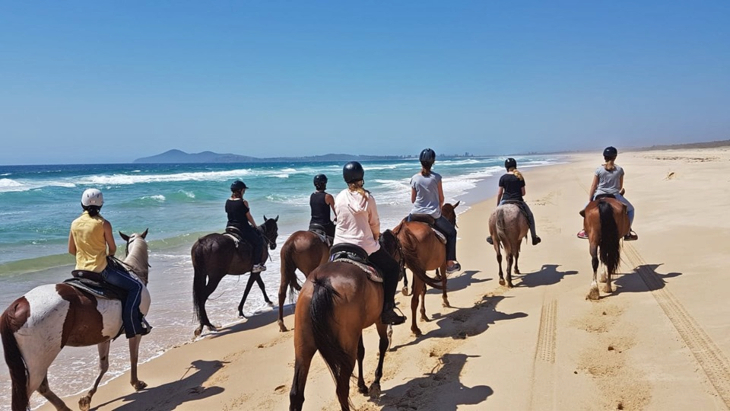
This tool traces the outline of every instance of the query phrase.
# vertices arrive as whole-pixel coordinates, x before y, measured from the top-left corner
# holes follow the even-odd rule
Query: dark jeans
[[[142,332],[142,316],[139,307],[143,285],[140,281],[133,277],[121,267],[110,264],[102,271],[101,275],[106,282],[123,289],[127,291],[126,301],[122,301],[122,318],[126,336],[127,338],[131,338]]]
[[[449,261],[456,261],[456,245],[457,233],[454,225],[449,222],[445,217],[441,216],[435,220],[435,227],[446,236],[446,259]]]
[[[260,264],[262,261],[263,245],[264,247],[264,240],[258,230],[254,228],[247,224],[241,224],[236,226],[238,227],[244,240],[252,246],[252,265]]]
[[[374,265],[382,271],[383,275],[384,297],[384,302],[386,305],[390,303],[394,304],[394,298],[398,282],[400,267],[396,260],[382,248],[381,248],[368,256],[368,260]]]

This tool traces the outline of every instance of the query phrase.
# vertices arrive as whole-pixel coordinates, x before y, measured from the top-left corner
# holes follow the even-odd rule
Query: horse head
[[[396,260],[397,260],[400,268],[399,275],[399,280],[402,279],[405,274],[405,256],[400,242],[394,232],[388,229],[382,233],[379,240],[381,247]]]
[[[135,233],[127,235],[119,231],[119,234],[126,243],[126,256],[123,262],[124,262],[132,273],[133,273],[146,285],[148,281],[149,264],[148,245],[146,241],[146,235],[149,233],[147,228],[142,234]]]
[[[457,227],[456,223],[456,219],[455,208],[461,203],[458,200],[455,204],[445,203],[442,208],[442,215],[451,223],[456,227]]]
[[[262,225],[262,230],[264,238],[268,245],[271,250],[275,250],[277,246],[276,240],[278,236],[278,226],[277,222],[279,217],[278,215],[272,219],[267,219],[264,214],[264,222]]]

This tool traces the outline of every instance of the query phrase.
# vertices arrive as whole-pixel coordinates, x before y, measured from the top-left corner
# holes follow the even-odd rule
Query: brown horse
[[[509,288],[513,288],[512,277],[512,265],[514,260],[514,270],[515,274],[519,274],[518,261],[522,239],[526,237],[529,229],[529,223],[526,216],[522,212],[519,206],[513,203],[509,203],[498,206],[491,215],[489,221],[489,230],[493,240],[493,246],[496,252],[499,269],[499,285],[505,285],[505,279],[503,275],[502,262],[501,246],[503,246],[507,257],[507,274],[506,283]]]
[[[92,388],[79,402],[80,410],[90,410],[91,400],[109,366],[108,356],[112,339],[116,337],[122,327],[122,301],[97,297],[64,283],[38,286],[13,302],[0,317],[0,333],[12,383],[12,400],[11,407],[13,411],[25,411],[28,407],[31,394],[36,390],[58,410],[70,410],[65,404],[49,387],[47,376],[50,366],[64,346],[79,347],[97,345],[99,354],[99,374]],[[126,235],[119,233],[127,244],[127,255],[123,262],[133,276],[137,277],[144,285],[139,310],[146,315],[150,305],[150,296],[146,286],[148,278],[148,248],[145,238],[147,234],[147,229],[141,234]],[[128,339],[131,365],[131,384],[138,392],[148,385],[137,377],[137,364],[141,334]]]
[[[380,382],[385,354],[388,346],[387,326],[380,321],[384,295],[383,284],[371,281],[359,266],[344,262],[327,262],[311,272],[301,289],[295,311],[294,343],[295,347],[295,369],[290,395],[290,410],[302,410],[306,381],[312,358],[318,350],[330,369],[336,384],[336,393],[342,410],[350,410],[349,392],[350,380],[356,361],[358,365],[358,391],[374,398],[380,396]],[[362,361],[365,353],[361,331],[375,323],[379,336],[379,358],[374,380],[369,389],[364,382]],[[397,239],[389,229],[381,234],[381,246],[397,260],[402,262],[401,249]]]
[[[411,330],[415,336],[421,336],[422,332],[417,325],[416,316],[420,297],[421,306],[420,313],[420,321],[428,321],[425,309],[425,303],[426,285],[442,290],[443,307],[450,307],[447,294],[446,257],[446,247],[438,238],[429,225],[415,221],[408,222],[404,220],[393,231],[402,245],[405,261],[405,266],[413,272],[412,296],[411,300],[412,322]],[[456,218],[455,209],[460,203],[460,201],[453,205],[447,203],[442,206],[442,215],[450,222],[456,226]],[[430,270],[437,270],[437,278],[432,278],[426,273]],[[405,280],[403,293],[407,295],[407,276]]]
[[[199,326],[194,333],[195,337],[199,336],[206,325],[212,331],[218,329],[210,323],[205,307],[205,303],[225,275],[240,275],[250,272],[253,267],[251,258],[252,246],[242,241],[238,249],[235,241],[230,236],[223,234],[213,233],[200,238],[192,246],[191,253],[194,270],[193,293],[193,298],[195,314],[199,322]],[[268,219],[264,216],[265,222],[257,227],[270,249],[274,250],[277,246],[276,241],[278,234],[277,217],[273,219]],[[266,293],[259,273],[251,273],[238,309],[239,316],[243,317],[242,309],[253,282],[257,282],[267,303],[271,303]],[[264,248],[263,262],[268,258],[268,250]]]
[[[589,240],[589,250],[592,258],[593,278],[590,290],[586,298],[592,300],[598,300],[600,296],[597,279],[597,272],[599,261],[605,265],[607,271],[601,275],[600,282],[605,284],[604,292],[612,293],[611,275],[615,274],[620,262],[621,240],[629,231],[629,221],[626,206],[614,198],[600,198],[589,203],[584,212],[584,228]]]
[[[301,290],[296,274],[296,269],[298,269],[307,277],[313,270],[326,262],[329,256],[329,245],[313,232],[304,230],[295,232],[290,236],[283,245],[280,253],[281,259],[281,281],[278,295],[279,303],[278,324],[281,332],[288,331],[283,320],[283,309],[287,288],[289,288],[290,293]]]

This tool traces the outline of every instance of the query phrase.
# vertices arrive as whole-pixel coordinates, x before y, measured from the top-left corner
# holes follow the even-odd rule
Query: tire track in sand
[[[730,408],[730,362],[720,349],[689,314],[675,296],[664,287],[664,283],[647,265],[640,255],[632,245],[624,243],[625,256],[635,269],[683,340],[705,373],[709,381],[715,389],[727,407]]]
[[[556,343],[557,323],[557,300],[553,297],[545,296],[542,307],[538,333],[538,337],[533,364],[532,389],[530,391],[531,395],[530,404],[532,409],[538,409],[543,408],[548,404],[553,405],[554,399],[554,388],[553,384]]]

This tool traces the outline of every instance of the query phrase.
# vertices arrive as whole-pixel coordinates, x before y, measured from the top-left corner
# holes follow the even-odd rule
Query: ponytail
[[[348,183],[348,189],[351,191],[357,192],[363,196],[364,198],[368,198],[369,192],[363,188],[364,182],[363,180],[360,180],[356,182]]]
[[[83,209],[88,213],[90,217],[94,217],[100,214],[100,207],[98,206],[82,206]]]
[[[616,157],[604,157],[604,158],[606,162],[604,165],[605,169],[608,171],[612,171],[616,169],[615,161]]]
[[[512,168],[508,171],[510,172],[517,177],[520,181],[524,181],[524,178],[520,171],[519,172],[516,168]]]

